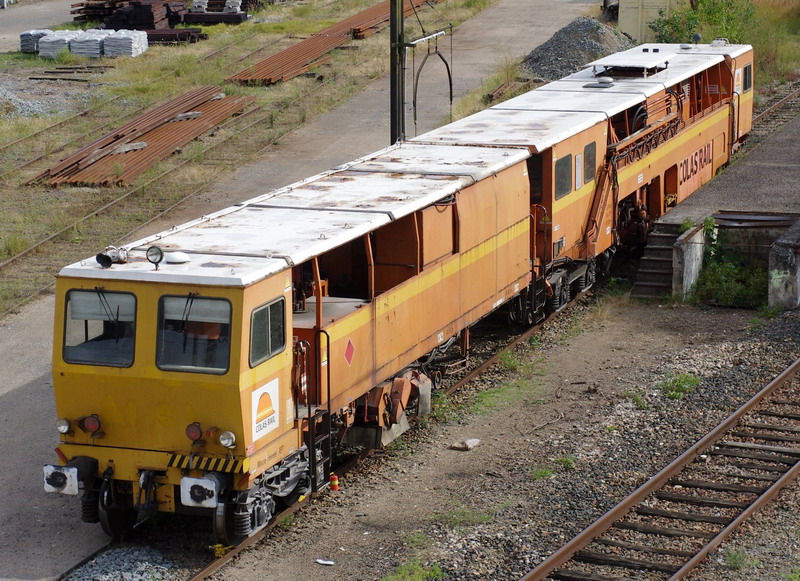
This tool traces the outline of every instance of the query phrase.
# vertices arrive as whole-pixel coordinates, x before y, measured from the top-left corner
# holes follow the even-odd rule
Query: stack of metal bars
[[[271,56],[227,78],[226,81],[252,85],[269,85],[288,80],[305,72],[314,66],[322,64],[329,59],[324,57],[334,49],[345,44],[353,38],[365,38],[388,25],[390,14],[390,1],[387,0],[329,27],[290,47]],[[406,17],[429,0],[405,0],[403,8]]]
[[[156,163],[227,118],[242,111],[252,98],[224,96],[219,86],[207,86],[188,92],[144,114],[82,149],[34,178],[27,183],[44,183],[54,186],[65,184],[99,186],[128,185]]]

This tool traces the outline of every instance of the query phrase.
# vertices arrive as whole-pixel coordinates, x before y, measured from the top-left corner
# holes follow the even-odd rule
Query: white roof
[[[649,97],[685,80],[714,64],[724,62],[725,56],[736,57],[751,49],[750,45],[702,45],[646,44],[589,63],[586,69],[470,116],[417,137],[413,142],[483,144],[525,146],[536,152],[540,152],[567,138],[577,134],[613,115],[644,101]],[[608,76],[607,67],[620,67],[628,69],[626,76],[614,77],[611,86],[598,86],[598,77]],[[635,72],[654,68],[662,64],[666,65],[665,69],[647,76]]]
[[[102,269],[93,257],[66,267],[59,275],[106,279],[137,280],[232,286],[245,286],[355,239],[392,221],[426,207],[484,178],[526,159],[530,155],[526,149],[415,144],[405,143],[381,151],[343,166],[125,246],[128,251],[128,262]],[[172,264],[165,260],[157,270],[145,258],[145,250],[155,244],[167,253],[182,252],[189,255],[189,263]]]

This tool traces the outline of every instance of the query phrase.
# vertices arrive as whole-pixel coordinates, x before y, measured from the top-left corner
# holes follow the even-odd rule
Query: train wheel
[[[275,507],[275,502],[272,495],[260,488],[255,492],[251,490],[234,494],[230,500],[218,504],[213,519],[214,534],[220,543],[233,546],[237,545],[266,526],[274,513]]]
[[[590,260],[587,264],[586,271],[583,276],[583,285],[584,289],[588,289],[592,287],[596,280],[596,264],[594,260]]]
[[[121,505],[117,503],[108,503],[103,501],[104,495],[107,501],[109,494],[101,494],[98,503],[98,518],[103,531],[115,541],[121,541],[129,535],[137,521],[138,516],[138,512],[132,508],[128,506]]]

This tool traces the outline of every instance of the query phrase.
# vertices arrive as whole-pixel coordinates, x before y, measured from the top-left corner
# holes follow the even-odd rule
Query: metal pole
[[[405,135],[404,71],[405,49],[403,26],[403,0],[390,0],[390,41],[391,45],[390,58],[390,117],[391,121],[390,128],[391,133],[390,138],[392,144],[404,139]]]

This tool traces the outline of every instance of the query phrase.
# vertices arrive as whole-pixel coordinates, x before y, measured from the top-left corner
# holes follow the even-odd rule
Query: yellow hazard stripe
[[[167,466],[173,468],[177,468],[190,470],[194,469],[208,471],[231,472],[244,472],[243,462],[227,458],[218,458],[208,457],[190,456],[178,454],[172,454],[168,462]]]

